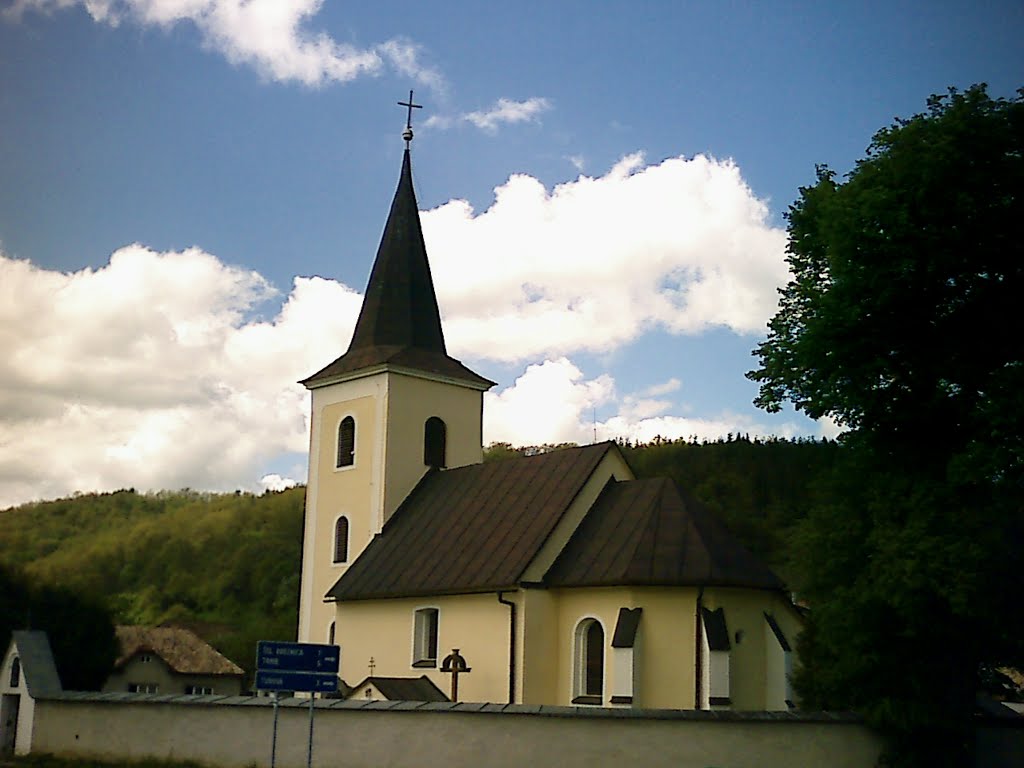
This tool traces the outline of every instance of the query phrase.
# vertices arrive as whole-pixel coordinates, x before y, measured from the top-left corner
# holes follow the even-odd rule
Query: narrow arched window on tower
[[[334,563],[343,563],[347,561],[348,557],[349,522],[346,516],[341,516],[336,522],[334,549]]]
[[[354,464],[355,442],[355,422],[353,417],[347,416],[340,423],[338,430],[337,453],[337,458],[336,467],[342,467],[351,466]]]
[[[425,423],[424,432],[424,464],[430,467],[441,468],[446,467],[446,423],[438,417],[434,416],[429,418]]]

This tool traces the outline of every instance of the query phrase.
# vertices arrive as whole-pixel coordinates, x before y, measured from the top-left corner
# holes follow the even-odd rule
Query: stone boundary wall
[[[735,713],[458,703],[315,701],[313,768],[416,767],[436,765],[448,768],[593,768],[597,766],[671,766],[675,768],[872,768],[877,762],[882,743],[853,715],[822,713]],[[240,697],[65,693],[37,701],[32,752],[135,759],[147,757],[189,759],[229,768],[269,764],[274,707],[267,698]],[[302,768],[306,765],[309,727],[308,699],[283,699],[278,712],[277,767]]]

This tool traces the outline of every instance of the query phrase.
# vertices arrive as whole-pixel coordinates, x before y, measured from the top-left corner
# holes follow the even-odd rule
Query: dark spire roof
[[[387,364],[457,379],[485,389],[494,384],[473,372],[447,354],[412,181],[410,154],[406,148],[399,182],[370,277],[360,313],[348,351],[344,355],[302,382],[307,386],[366,368]]]

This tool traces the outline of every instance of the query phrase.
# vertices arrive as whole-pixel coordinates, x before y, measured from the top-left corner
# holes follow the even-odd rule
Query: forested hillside
[[[84,595],[103,599],[119,623],[159,624],[167,622],[190,627],[247,670],[252,666],[257,639],[271,638],[290,639],[295,637],[304,488],[296,488],[276,494],[214,494],[184,491],[141,494],[128,490],[31,504],[0,512],[0,562],[18,566],[34,581],[59,585]]]
[[[175,624],[190,627],[235,661],[250,671],[258,639],[293,639],[296,631],[304,488],[260,495],[202,493],[188,490],[142,494],[129,490],[30,504],[0,512],[0,562],[19,568],[34,581],[57,585],[106,603],[118,623]],[[671,476],[719,513],[733,531],[786,578],[791,526],[808,511],[817,479],[832,467],[835,443],[777,440],[730,439],[711,443],[664,441],[622,448],[639,476]],[[490,459],[549,449],[496,445],[487,450]]]

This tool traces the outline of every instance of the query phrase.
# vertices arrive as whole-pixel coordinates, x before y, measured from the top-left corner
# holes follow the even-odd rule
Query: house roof
[[[428,473],[326,596],[340,601],[379,598],[491,591],[515,587],[575,497],[614,443],[599,444],[559,450],[528,457],[521,457]]]
[[[364,686],[371,684],[387,699],[391,701],[420,701],[429,702],[433,701],[444,702],[451,700],[425,675],[418,678],[389,677],[369,676],[351,689],[352,693],[360,691]]]
[[[223,675],[242,675],[243,671],[238,665],[225,657],[191,631],[183,628],[165,627],[123,626],[115,627],[121,653],[115,663],[115,668],[121,668],[138,653],[151,652],[161,657],[172,671],[182,674]]]
[[[15,630],[12,634],[12,641],[16,646],[22,675],[29,693],[34,698],[60,693],[62,688],[46,632],[37,630],[27,631]]]
[[[784,586],[780,579],[746,549],[707,509],[668,478],[610,482],[545,576],[545,582],[552,587],[601,586],[653,586],[710,585],[779,589]]]
[[[350,345],[346,353],[301,383],[312,388],[354,372],[384,366],[413,370],[462,381],[476,388],[487,389],[495,383],[478,375],[447,354],[438,307],[420,222],[418,207],[412,181],[410,153],[405,149],[400,178],[371,273],[363,302]]]

